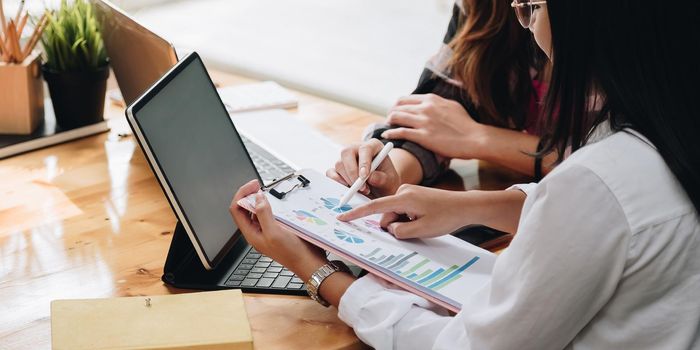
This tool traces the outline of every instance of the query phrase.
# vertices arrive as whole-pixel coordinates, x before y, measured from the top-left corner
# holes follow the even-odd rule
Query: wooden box
[[[51,301],[51,327],[52,349],[57,350],[235,350],[253,350],[253,341],[241,290],[223,290],[206,292],[144,297],[129,297],[98,299],[58,300]]]
[[[0,63],[0,134],[30,134],[42,123],[44,116],[44,103],[43,82],[41,74],[41,60],[39,52],[34,52],[20,64],[14,64]]]

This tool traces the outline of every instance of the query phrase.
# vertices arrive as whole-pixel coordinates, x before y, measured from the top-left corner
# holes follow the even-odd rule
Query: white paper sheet
[[[449,235],[428,239],[399,240],[379,227],[379,215],[370,216],[347,223],[334,219],[338,214],[369,200],[360,194],[355,195],[345,207],[337,208],[338,200],[347,188],[312,170],[305,170],[300,172],[312,182],[308,187],[294,190],[281,201],[267,192],[266,195],[277,219],[301,232],[301,236],[350,260],[373,273],[454,311],[458,311],[463,301],[488,282],[496,258],[494,254]],[[292,179],[275,187],[280,191],[286,191],[299,181]],[[249,208],[254,207],[254,196],[249,196],[242,205]]]

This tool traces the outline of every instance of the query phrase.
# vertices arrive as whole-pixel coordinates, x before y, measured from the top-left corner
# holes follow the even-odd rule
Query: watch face
[[[351,273],[351,271],[349,267],[343,262],[339,260],[334,260],[330,262],[333,267],[338,271],[344,272]]]

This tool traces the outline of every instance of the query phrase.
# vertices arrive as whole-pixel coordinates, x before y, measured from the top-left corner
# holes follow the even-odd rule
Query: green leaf
[[[98,22],[95,16],[92,5],[85,0],[76,0],[69,2],[65,0],[61,0],[59,8],[54,10],[46,10],[47,24],[42,35],[41,41],[44,49],[44,57],[45,63],[49,68],[59,71],[82,71],[98,69],[107,63],[107,57]]]

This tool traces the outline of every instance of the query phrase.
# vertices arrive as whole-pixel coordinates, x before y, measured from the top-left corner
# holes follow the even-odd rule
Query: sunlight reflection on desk
[[[29,169],[10,166],[0,168],[0,178],[3,179],[0,185],[0,222],[5,223],[0,230],[0,237],[5,235],[22,231],[35,227],[59,222],[68,218],[82,214],[81,210],[66,196],[62,190],[53,184],[54,179],[63,172],[58,166],[58,159],[54,156],[44,158],[44,167],[39,169]]]
[[[124,142],[117,140],[107,140],[104,145],[107,158],[109,178],[111,183],[109,197],[104,202],[106,214],[109,218],[113,233],[118,234],[120,231],[120,225],[121,219],[125,214],[128,202],[128,180],[130,168],[130,162],[136,146],[134,142]]]

